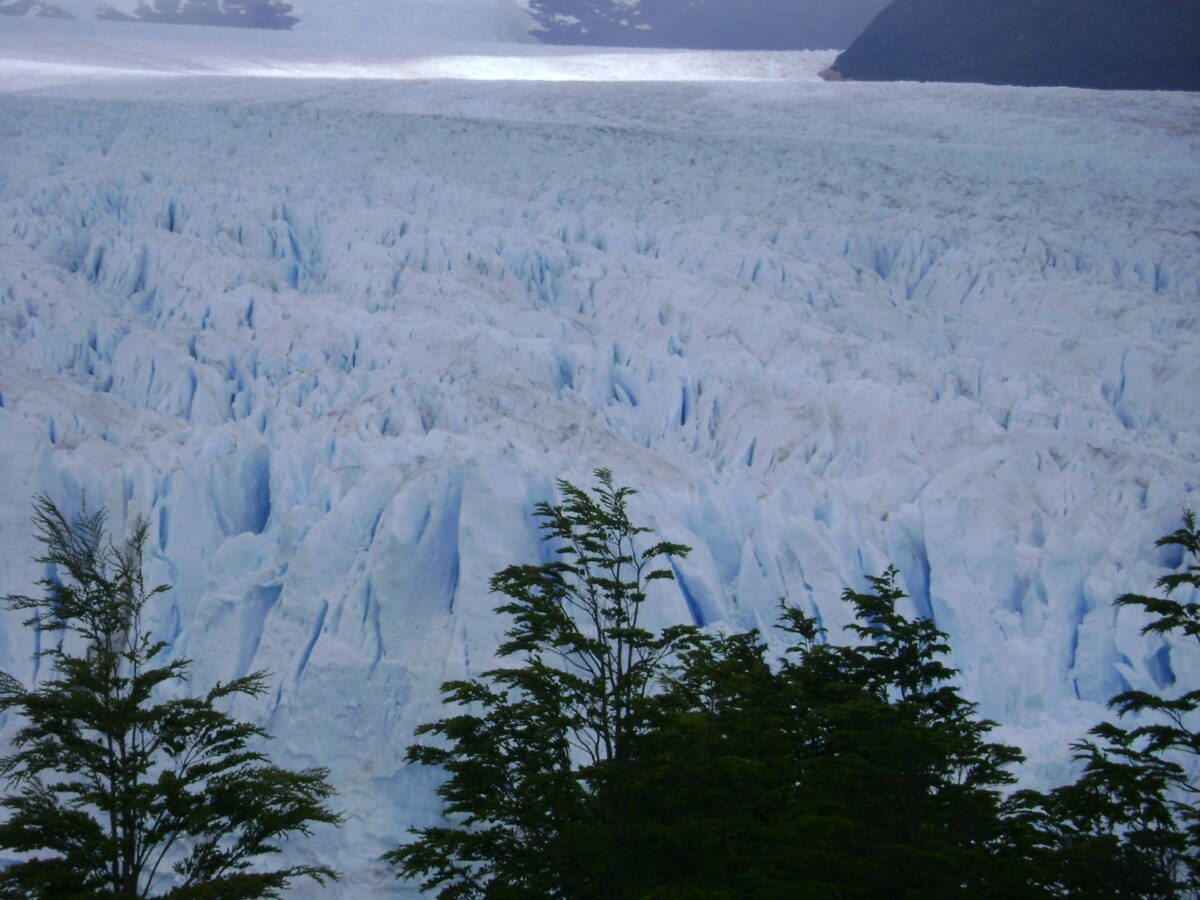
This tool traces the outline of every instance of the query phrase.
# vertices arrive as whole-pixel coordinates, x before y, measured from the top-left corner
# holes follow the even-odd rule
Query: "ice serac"
[[[0,96],[0,542],[0,592],[28,591],[39,574],[28,523],[31,496],[109,506],[114,527],[149,518],[151,579],[173,583],[148,622],[176,654],[196,658],[195,687],[264,667],[272,673],[270,697],[237,710],[268,725],[281,763],[330,765],[350,820],[342,830],[300,850],[346,871],[342,897],[401,891],[375,861],[412,825],[437,822],[436,775],[401,765],[415,725],[440,715],[438,683],[488,668],[506,623],[493,614],[487,579],[505,564],[546,558],[531,511],[565,477],[583,485],[599,465],[640,490],[633,511],[662,537],[694,547],[656,599],[658,621],[770,630],[780,595],[815,613],[835,637],[849,617],[838,595],[894,562],[918,611],[950,631],[966,694],[1032,755],[1031,781],[1063,777],[1066,743],[1103,716],[1103,701],[1116,689],[1196,682],[1200,658],[1173,639],[1141,638],[1137,613],[1109,605],[1121,591],[1145,591],[1180,558],[1154,549],[1200,485],[1200,347],[1194,306],[1200,296],[1193,97],[947,86],[824,84],[814,75],[827,57],[695,57],[696,71],[731,65],[730,83],[550,83],[128,76],[82,81],[8,66],[14,83],[43,86]],[[30,680],[35,637],[10,616],[0,631],[0,668]],[[538,64],[577,74],[589,62],[565,51]],[[800,61],[809,69],[786,83],[749,80]]]

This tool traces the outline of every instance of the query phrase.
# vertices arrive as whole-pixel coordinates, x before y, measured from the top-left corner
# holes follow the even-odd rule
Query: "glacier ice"
[[[486,582],[501,566],[543,554],[530,512],[562,475],[581,484],[601,464],[641,491],[633,507],[662,537],[694,546],[658,605],[660,620],[769,630],[780,595],[816,613],[834,634],[848,621],[839,593],[895,562],[916,609],[950,631],[965,691],[1032,756],[1026,777],[1041,784],[1066,775],[1064,745],[1104,715],[1103,702],[1124,685],[1153,689],[1200,675],[1200,657],[1172,639],[1140,638],[1138,612],[1110,607],[1119,592],[1145,590],[1179,559],[1153,548],[1200,486],[1196,96],[928,85],[823,84],[821,54],[617,54],[447,46],[440,55],[491,80],[435,79],[436,47],[411,48],[360,76],[289,49],[202,73],[197,50],[119,37],[52,41],[23,23],[19,42],[0,40],[0,234],[0,591],[27,591],[38,575],[27,521],[33,493],[109,506],[115,524],[150,517],[152,579],[173,584],[151,623],[177,653],[195,657],[197,683],[268,668],[274,693],[237,711],[269,726],[281,763],[330,765],[350,823],[307,849],[346,871],[344,897],[401,891],[375,861],[411,825],[436,821],[435,776],[400,764],[415,725],[439,715],[438,683],[488,668],[502,630]],[[34,637],[9,615],[0,634],[0,669],[30,679]],[[611,81],[612,60],[651,77],[637,84]]]

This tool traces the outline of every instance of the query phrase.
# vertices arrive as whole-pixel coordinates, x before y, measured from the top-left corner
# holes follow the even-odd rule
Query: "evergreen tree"
[[[1017,749],[985,740],[994,723],[980,719],[952,682],[954,671],[939,658],[949,650],[945,636],[930,620],[906,618],[895,609],[902,595],[890,569],[865,594],[847,590],[843,598],[856,608],[858,645],[826,643],[815,620],[795,608],[783,608],[783,627],[794,639],[787,659],[771,667],[762,640],[754,633],[700,639],[687,649],[653,702],[652,725],[635,740],[631,763],[635,775],[627,855],[632,897],[785,898],[1003,897],[1040,896],[1013,845],[1013,829],[999,790],[1014,780],[1009,768],[1022,758]]]
[[[795,763],[796,717],[791,690],[769,663],[766,647],[756,632],[705,637],[688,648],[654,700],[653,726],[637,739],[632,754],[634,771],[627,862],[635,889],[628,896],[654,898],[788,898],[837,896],[827,868],[810,865],[806,814],[796,801],[798,770]]]
[[[535,511],[559,559],[542,565],[511,565],[492,577],[491,588],[508,599],[496,609],[514,621],[498,654],[517,659],[517,666],[492,670],[473,680],[450,682],[441,687],[447,702],[462,708],[462,713],[419,727],[417,734],[441,737],[441,745],[413,745],[406,754],[409,762],[442,767],[450,777],[439,789],[450,825],[413,830],[416,839],[385,855],[403,878],[421,878],[423,890],[437,890],[440,897],[629,897],[627,862],[632,742],[647,729],[647,696],[668,661],[694,637],[694,628],[675,625],[655,634],[641,626],[649,583],[673,578],[670,568],[654,567],[661,557],[687,555],[686,546],[662,542],[641,549],[638,538],[648,530],[631,523],[627,509],[631,488],[614,488],[611,472],[601,468],[592,494],[560,480],[561,505],[540,504]]]
[[[234,719],[216,707],[236,695],[259,696],[267,689],[262,672],[218,684],[198,698],[156,700],[160,688],[187,678],[189,660],[156,663],[165,646],[141,627],[147,603],[168,587],[145,588],[141,567],[148,526],[140,521],[123,547],[107,540],[103,510],[68,522],[48,498],[36,500],[34,518],[49,574],[41,582],[43,597],[8,596],[7,607],[33,613],[25,624],[41,631],[41,658],[53,676],[29,691],[8,674],[0,674],[0,709],[12,710],[25,720],[0,768],[14,792],[0,801],[9,817],[0,827],[0,847],[22,856],[0,872],[0,896],[16,898],[274,898],[296,878],[308,877],[322,883],[337,876],[327,865],[300,865],[266,868],[263,861],[288,834],[308,835],[313,823],[337,824],[342,819],[324,804],[332,795],[325,769],[287,770],[273,765],[253,745],[267,734],[260,727]]]
[[[976,717],[976,705],[962,697],[952,679],[956,673],[940,658],[949,652],[948,636],[929,619],[904,617],[895,607],[906,596],[895,584],[896,569],[890,568],[881,576],[871,576],[869,592],[844,591],[843,600],[854,606],[857,622],[849,627],[862,641],[848,647],[818,642],[816,623],[795,609],[784,609],[785,627],[801,640],[782,674],[792,685],[800,718],[799,801],[814,821],[839,823],[840,827],[823,826],[809,838],[820,846],[830,867],[838,870],[843,897],[1011,897],[1025,895],[1024,876],[1008,862],[1008,826],[1000,789],[1016,780],[1009,769],[1024,759],[1017,748],[985,740],[996,723]]]
[[[514,619],[500,654],[517,657],[517,665],[442,686],[446,699],[463,711],[417,730],[442,740],[409,748],[408,761],[442,767],[449,776],[439,790],[449,825],[414,830],[415,839],[386,855],[402,877],[417,878],[442,897],[709,898],[1041,897],[1028,874],[1019,837],[1000,794],[1021,756],[1017,749],[985,740],[994,723],[980,719],[952,682],[946,637],[932,622],[899,614],[895,569],[871,580],[872,591],[843,595],[855,608],[857,645],[827,644],[815,620],[785,605],[782,627],[795,641],[787,658],[772,666],[758,633],[708,636],[680,626],[653,635],[637,624],[647,582],[672,576],[652,566],[655,556],[684,554],[687,548],[661,543],[640,552],[624,505],[630,489],[616,489],[603,469],[594,496],[561,482],[564,504],[536,510],[561,558],[545,565],[508,566],[491,583],[509,601],[497,608]]]

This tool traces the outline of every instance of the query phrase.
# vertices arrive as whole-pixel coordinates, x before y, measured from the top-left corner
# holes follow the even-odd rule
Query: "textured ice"
[[[530,508],[563,476],[581,483],[601,464],[641,490],[634,510],[663,536],[695,547],[660,600],[659,617],[727,628],[770,627],[780,595],[817,613],[835,636],[848,617],[837,596],[894,561],[917,609],[951,632],[965,691],[1033,757],[1026,776],[1036,784],[1064,776],[1065,744],[1103,716],[1103,701],[1116,689],[1196,681],[1200,658],[1172,639],[1141,639],[1137,612],[1109,604],[1123,590],[1144,591],[1180,558],[1151,546],[1197,498],[1200,408],[1197,96],[907,84],[824,84],[815,75],[831,54],[686,54],[421,44],[349,59],[285,43],[157,42],[112,31],[68,39],[19,21],[0,40],[0,590],[27,590],[38,575],[27,520],[33,493],[109,506],[116,526],[143,512],[152,522],[151,577],[172,583],[152,622],[174,652],[196,658],[196,684],[262,667],[274,672],[271,697],[238,710],[270,727],[282,763],[330,765],[350,823],[304,848],[346,871],[345,897],[399,890],[374,860],[412,825],[436,821],[435,775],[400,764],[414,726],[439,715],[437,684],[489,667],[502,628],[485,585],[497,568],[542,554]],[[10,616],[0,632],[0,668],[29,680],[35,637]]]

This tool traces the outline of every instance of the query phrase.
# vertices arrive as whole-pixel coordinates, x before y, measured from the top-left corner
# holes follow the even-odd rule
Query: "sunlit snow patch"
[[[347,62],[272,64],[236,67],[213,73],[245,77],[401,80],[452,79],[493,81],[672,82],[735,81],[781,81],[809,75],[815,66],[803,65],[818,54],[790,54],[804,59],[781,59],[785,54],[746,54],[710,52],[650,51],[646,52],[566,53],[545,56],[476,54],[419,55],[394,61],[362,65]]]
[[[307,35],[257,33],[249,46],[245,35],[229,30],[159,28],[149,37],[145,28],[131,36],[129,26],[101,25],[100,33],[68,40],[42,23],[18,21],[0,37],[0,84],[13,91],[65,81],[178,74],[281,79],[397,80],[453,79],[491,81],[677,82],[816,80],[816,73],[831,64],[835,51],[763,52],[593,49],[459,41],[410,40],[350,48],[335,42],[322,43]]]

